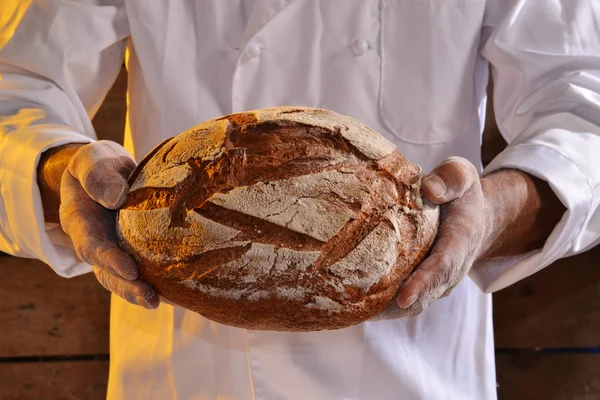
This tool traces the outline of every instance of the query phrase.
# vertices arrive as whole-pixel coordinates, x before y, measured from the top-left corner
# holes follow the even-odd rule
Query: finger
[[[133,280],[137,279],[139,275],[137,267],[135,263],[130,256],[120,250],[116,244],[102,237],[89,237],[86,241],[82,242],[83,244],[76,246],[76,250],[79,256],[86,262],[91,265],[97,266],[114,275],[117,275],[127,280]]]
[[[479,176],[475,167],[468,160],[458,157],[451,157],[445,160],[423,179],[422,188],[424,196],[434,203],[439,204],[443,204],[461,197],[472,187],[479,184]]]
[[[417,268],[409,277],[400,289],[396,301],[399,308],[406,309],[433,293],[443,294],[455,281],[461,279],[462,275],[459,271],[462,267],[468,255],[455,250],[451,253],[446,253],[440,248],[438,253],[432,254],[421,263]],[[448,244],[442,243],[441,246],[445,247]]]
[[[67,170],[63,175],[61,186],[61,198],[65,200],[61,202],[59,215],[62,229],[71,237],[78,257],[89,264],[97,266],[109,272],[130,280],[136,279],[138,275],[138,269],[131,257],[120,250],[114,241],[114,234],[110,234],[114,231],[114,213],[104,209],[89,197],[80,184]]]
[[[481,241],[483,228],[483,213],[476,210],[483,210],[483,196],[480,191],[473,191],[464,196],[459,202],[452,203],[446,206],[443,219],[438,231],[438,238],[432,249],[430,254],[415,270],[405,282],[398,292],[397,303],[400,308],[408,308],[420,298],[441,290],[440,296],[463,279],[471,265]]]
[[[160,302],[159,297],[155,290],[148,284],[140,280],[129,281],[117,276],[111,274],[103,269],[93,266],[92,268],[96,277],[103,287],[122,298],[135,305],[138,305],[150,310],[155,309],[159,306]]]
[[[446,290],[441,296],[440,298],[444,298],[449,296],[454,290],[458,285],[459,284],[454,284],[456,285],[453,285],[447,289]]]
[[[386,320],[409,317],[417,315],[421,313],[438,299],[444,296],[441,288],[439,290],[421,298],[416,301],[409,307],[404,309],[399,307],[396,302],[394,302],[381,312],[368,320],[373,321]]]
[[[116,209],[122,206],[126,200],[128,188],[127,179],[136,166],[136,164],[123,147],[114,142],[108,141],[99,141],[80,148],[69,163],[69,171],[76,179],[80,181],[83,188],[91,198],[109,209]]]
[[[444,290],[443,288],[439,288],[431,293],[427,295],[420,298],[416,301],[409,307],[404,309],[399,307],[396,312],[397,318],[403,318],[413,316],[420,314],[437,300],[443,296]]]

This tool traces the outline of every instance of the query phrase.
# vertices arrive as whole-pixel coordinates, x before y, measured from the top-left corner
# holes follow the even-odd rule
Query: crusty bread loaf
[[[140,276],[169,301],[221,323],[251,329],[293,331],[336,329],[359,323],[373,317],[391,304],[400,285],[427,253],[437,231],[439,212],[437,206],[423,206],[420,194],[421,169],[409,162],[383,137],[354,119],[322,109],[279,107],[230,115],[206,122],[159,144],[140,164],[130,179],[131,189],[125,206],[119,211],[117,229],[121,247],[134,258],[140,269]]]

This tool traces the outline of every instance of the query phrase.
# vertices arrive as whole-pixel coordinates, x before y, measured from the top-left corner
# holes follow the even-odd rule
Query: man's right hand
[[[146,283],[138,279],[138,268],[131,257],[120,250],[116,243],[116,210],[125,203],[129,187],[126,180],[137,165],[123,147],[112,141],[99,141],[78,147],[62,174],[60,185],[60,200],[59,217],[62,228],[71,238],[79,258],[91,265],[96,278],[105,288],[132,303],[150,309],[158,308],[159,298],[155,290]]]

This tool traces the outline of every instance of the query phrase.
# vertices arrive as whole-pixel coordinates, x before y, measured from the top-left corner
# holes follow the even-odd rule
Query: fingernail
[[[155,308],[151,303],[146,300],[144,300],[145,307],[149,310],[154,310]]]
[[[410,296],[402,301],[400,298],[397,303],[397,304],[399,308],[406,309],[413,305],[417,299],[419,297],[418,296],[414,294]]]
[[[135,297],[136,304],[140,306],[144,307],[150,310],[154,309],[153,308],[151,304],[142,296],[139,295]]]
[[[132,280],[136,280],[138,278],[138,274],[136,269],[132,268],[123,268],[122,270],[121,268],[120,274],[124,279],[132,281]]]
[[[423,185],[427,187],[433,196],[438,197],[442,197],[447,191],[447,187],[444,181],[437,175],[429,175],[423,180]]]
[[[127,188],[124,185],[115,183],[108,186],[105,190],[104,195],[104,199],[107,204],[114,205],[118,204]]]
[[[142,295],[144,296],[144,301],[147,306],[149,309],[153,309],[157,308],[159,303],[159,302],[154,301],[154,303],[158,303],[153,305],[152,299],[156,300],[158,295],[154,292],[146,292]]]

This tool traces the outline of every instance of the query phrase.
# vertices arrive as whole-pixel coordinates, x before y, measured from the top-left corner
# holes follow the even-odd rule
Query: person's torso
[[[296,105],[326,108],[358,119],[397,144],[399,151],[428,171],[443,158],[452,155],[463,156],[480,166],[480,140],[484,117],[487,64],[478,55],[485,0],[196,0],[159,0],[152,2],[126,1],[131,37],[129,47],[129,119],[126,146],[139,160],[159,142],[205,120],[229,113],[277,105]],[[147,312],[113,296],[111,327],[111,371],[108,398],[205,399],[495,399],[495,384],[490,295],[485,295],[467,278],[450,297],[437,302],[422,314],[408,319],[367,323],[337,331],[295,333],[247,331],[216,324],[183,309],[162,305],[158,311]]]

